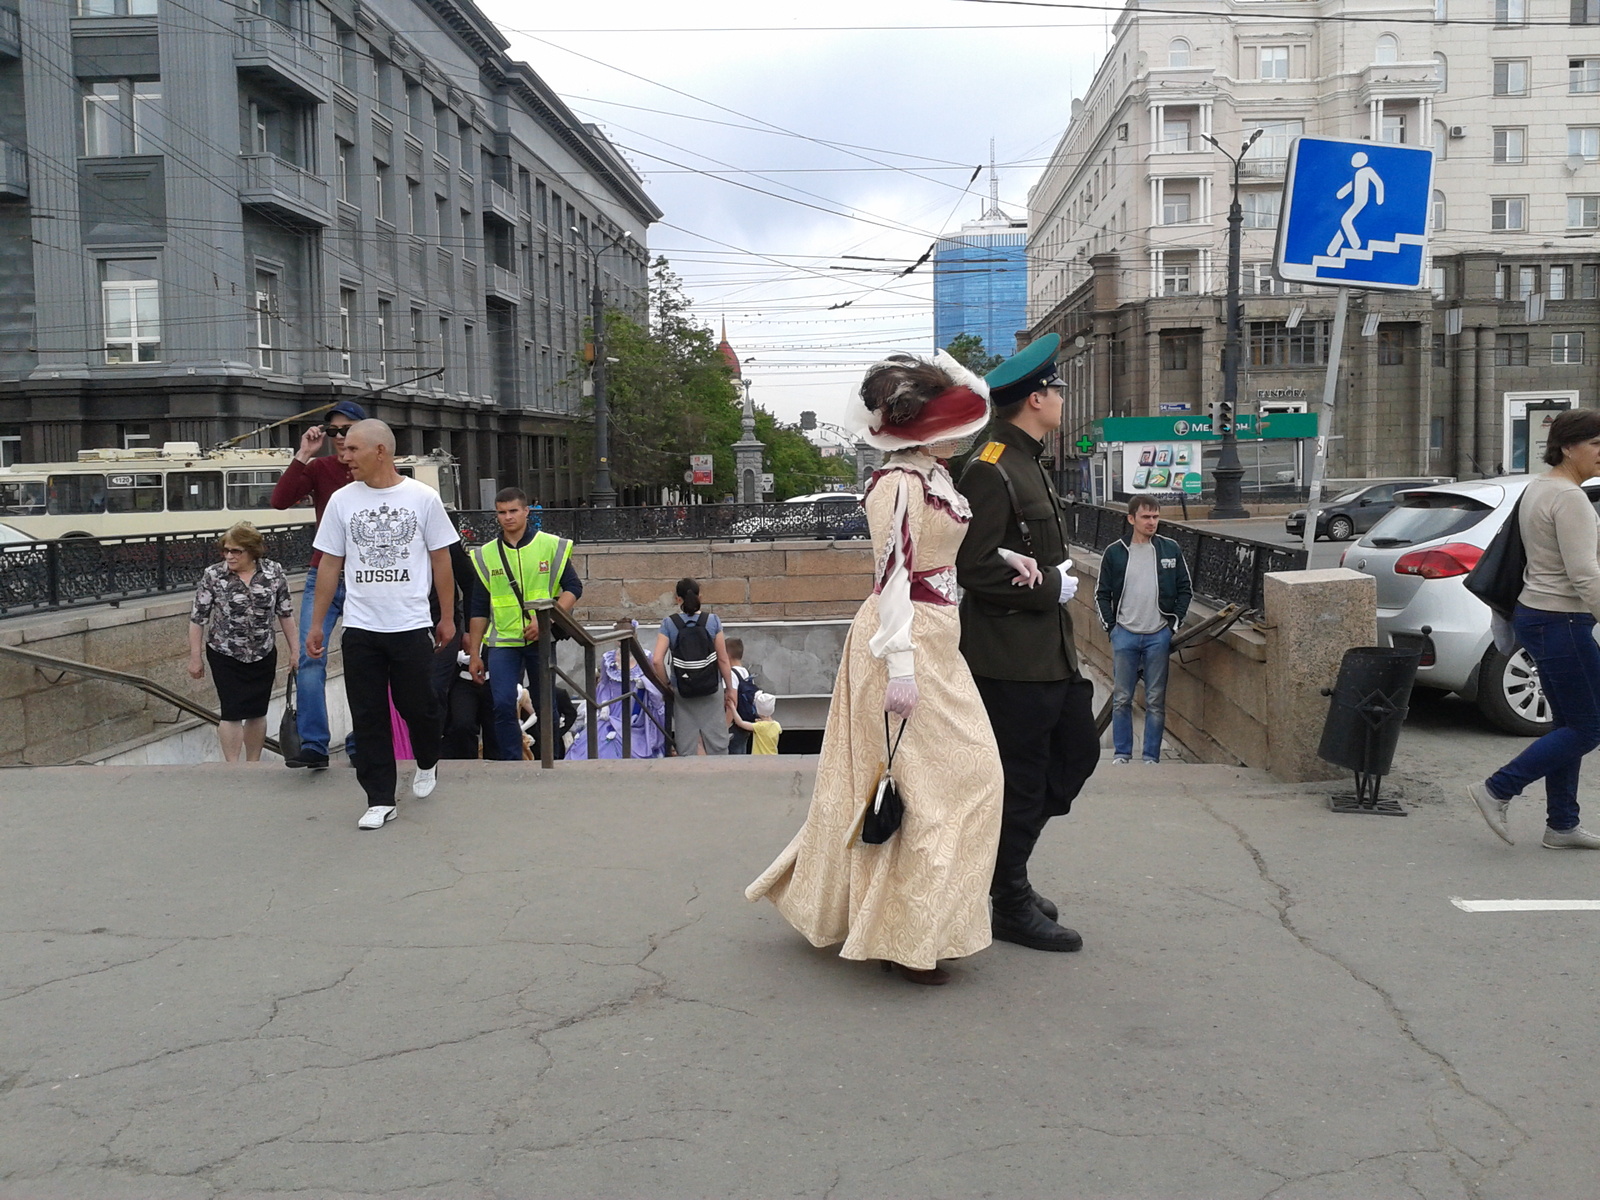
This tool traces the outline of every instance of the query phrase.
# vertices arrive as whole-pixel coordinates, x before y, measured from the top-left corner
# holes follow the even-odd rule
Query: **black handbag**
[[[279,752],[285,761],[299,758],[301,746],[297,723],[297,711],[295,703],[296,670],[292,664],[287,674],[287,683],[284,708],[280,721],[278,736]]]
[[[893,760],[907,723],[903,717],[901,728],[891,745],[889,741],[889,723],[887,712],[884,717],[885,742],[888,749],[887,762],[882,765],[873,792],[869,797],[862,824],[861,839],[864,844],[877,845],[885,842],[900,828],[904,813],[904,804],[897,784],[892,775]]]
[[[1523,587],[1527,558],[1520,528],[1520,505],[1522,501],[1520,496],[1511,513],[1490,543],[1477,563],[1464,579],[1464,586],[1501,617],[1509,621],[1512,617]]]

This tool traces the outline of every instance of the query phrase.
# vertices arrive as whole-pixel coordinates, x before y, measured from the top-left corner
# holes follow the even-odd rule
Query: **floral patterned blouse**
[[[190,617],[191,623],[207,627],[206,644],[212,649],[242,662],[257,662],[268,656],[274,649],[278,618],[293,616],[293,603],[285,572],[281,566],[272,560],[260,559],[248,584],[221,562],[207,567],[199,581]]]

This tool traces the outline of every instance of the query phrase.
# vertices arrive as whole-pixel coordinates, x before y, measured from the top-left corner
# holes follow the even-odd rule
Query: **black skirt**
[[[235,722],[266,717],[275,680],[277,659],[276,647],[262,660],[247,663],[221,653],[207,645],[206,654],[219,701],[220,713],[222,720]]]

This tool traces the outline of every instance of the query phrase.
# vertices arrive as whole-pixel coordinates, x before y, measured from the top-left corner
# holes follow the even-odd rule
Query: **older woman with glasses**
[[[205,569],[197,588],[190,617],[188,674],[197,681],[204,676],[202,653],[209,664],[222,718],[218,731],[224,758],[230,763],[259,761],[266,734],[266,715],[277,671],[276,624],[292,648],[295,640],[294,607],[285,572],[278,563],[263,558],[264,541],[253,525],[244,521],[227,530],[219,543],[224,560]]]

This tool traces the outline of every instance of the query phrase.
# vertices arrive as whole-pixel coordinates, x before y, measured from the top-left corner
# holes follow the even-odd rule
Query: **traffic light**
[[[1218,436],[1225,436],[1234,432],[1234,404],[1226,400],[1217,400],[1212,403],[1212,433]]]

